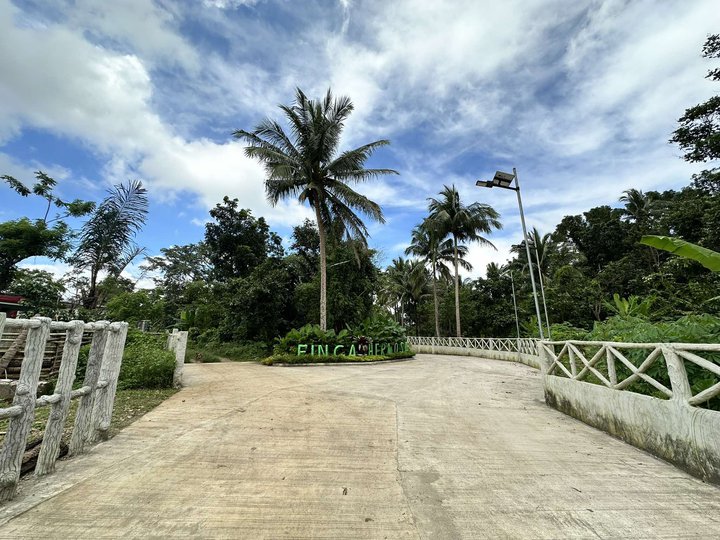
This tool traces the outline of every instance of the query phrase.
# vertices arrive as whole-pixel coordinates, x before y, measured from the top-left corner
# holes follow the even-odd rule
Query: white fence
[[[481,356],[494,359],[518,361],[540,369],[539,358],[538,340],[527,338],[474,338],[440,337],[408,337],[408,342],[415,352],[437,354],[453,354],[460,355]]]
[[[633,385],[643,382],[654,389],[656,396],[679,401],[692,406],[702,405],[720,394],[720,364],[700,355],[720,355],[720,344],[642,343],[566,341],[562,342],[541,342],[540,347],[548,375],[564,377],[577,381],[593,382],[615,390],[632,390]],[[686,364],[695,371],[694,380],[706,382],[694,389],[689,379]],[[635,355],[634,362],[627,357]],[[651,369],[655,372],[654,376],[649,373]]]
[[[0,501],[12,498],[15,494],[27,441],[37,408],[48,407],[52,409],[47,422],[35,471],[35,475],[45,475],[54,471],[64,427],[68,417],[71,399],[80,399],[69,445],[69,455],[81,454],[89,444],[105,437],[109,429],[121,361],[128,328],[127,323],[101,321],[89,324],[78,320],[67,322],[54,322],[44,316],[31,319],[6,319],[5,314],[0,313],[0,336],[5,329],[28,329],[22,366],[11,407],[0,409],[0,419],[10,419],[0,453]],[[54,394],[36,398],[46,341],[51,331],[66,333],[62,358]],[[83,386],[72,390],[83,332],[92,332],[92,341]]]

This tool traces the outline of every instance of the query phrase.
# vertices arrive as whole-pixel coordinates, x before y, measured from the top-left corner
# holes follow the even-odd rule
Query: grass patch
[[[178,391],[172,388],[165,389],[117,389],[110,430],[111,437],[160,404]],[[42,437],[51,409],[50,405],[35,410],[35,418],[28,439],[28,444]],[[68,418],[65,424],[62,439],[65,443],[69,443],[80,398],[72,401]],[[0,421],[0,445],[4,440],[10,420],[6,419]],[[0,407],[7,407],[12,404],[7,401],[0,401]]]
[[[305,364],[346,363],[367,363],[388,360],[414,357],[416,353],[409,351],[396,352],[385,355],[360,355],[356,356],[338,355],[321,356],[313,355],[303,355],[299,356],[291,354],[278,354],[262,359],[261,363],[265,365],[284,364]]]
[[[220,362],[225,360],[236,361],[259,361],[267,356],[270,352],[269,348],[263,343],[229,343],[211,342],[204,344],[193,342],[188,345],[185,362],[201,362],[205,363]]]

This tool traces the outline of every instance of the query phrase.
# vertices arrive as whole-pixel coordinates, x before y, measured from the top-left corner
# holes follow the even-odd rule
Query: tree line
[[[31,188],[6,175],[5,182],[21,196],[37,196],[48,200],[44,217],[0,223],[0,288],[27,295],[31,311],[55,311],[65,285],[38,271],[18,270],[17,263],[33,254],[67,259],[76,269],[71,281],[80,294],[71,308],[84,317],[150,321],[155,328],[178,326],[192,330],[194,337],[207,341],[267,342],[311,321],[337,331],[375,315],[388,315],[418,335],[512,336],[516,333],[512,289],[514,281],[522,334],[536,335],[538,321],[556,335],[576,329],[587,331],[596,323],[614,315],[639,315],[656,321],[694,313],[719,314],[718,275],[690,260],[680,259],[638,242],[645,234],[679,237],[711,250],[720,251],[720,169],[713,167],[698,173],[684,189],[646,192],[634,188],[618,194],[617,205],[603,205],[563,218],[553,231],[530,230],[528,242],[535,260],[528,261],[523,240],[513,247],[513,258],[504,265],[490,264],[482,278],[462,279],[461,271],[469,272],[468,245],[474,241],[491,248],[491,232],[502,228],[498,213],[489,205],[463,202],[455,185],[428,199],[427,216],[413,229],[406,253],[382,270],[377,253],[368,247],[365,219],[384,222],[381,206],[354,190],[353,185],[397,172],[386,168],[365,168],[365,163],[376,150],[390,143],[383,139],[346,151],[339,151],[344,123],[354,108],[349,98],[327,95],[314,101],[298,89],[293,104],[281,107],[288,129],[267,118],[250,131],[236,130],[233,135],[246,143],[246,153],[266,166],[265,190],[272,205],[291,197],[311,207],[316,218],[294,227],[288,249],[266,221],[227,196],[211,210],[203,241],[194,244],[164,248],[158,256],[148,257],[144,267],[154,276],[156,288],[140,291],[120,273],[144,252],[134,241],[147,216],[147,193],[138,181],[114,187],[98,206],[86,201],[62,201],[53,194],[54,180],[40,172]],[[720,96],[687,110],[671,139],[691,162],[715,162],[720,156]],[[544,283],[546,305],[540,321],[535,320],[528,272]],[[709,59],[720,58],[720,37],[709,36],[702,53]],[[74,240],[65,221],[70,217],[90,216]],[[710,70],[709,79],[720,81],[720,71]]]

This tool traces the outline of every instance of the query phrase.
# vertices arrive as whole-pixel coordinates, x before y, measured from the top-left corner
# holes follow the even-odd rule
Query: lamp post
[[[498,187],[515,191],[517,196],[526,251],[527,259],[530,266],[529,270],[538,325],[539,335],[541,340],[545,340],[542,325],[542,321],[534,275],[532,268],[532,262],[522,203],[518,177],[515,167],[512,174],[500,171],[496,171],[495,175],[492,181],[484,181],[478,180],[475,186],[489,188]],[[514,180],[516,187],[511,187]]]
[[[552,340],[550,323],[549,320],[546,301],[543,281],[541,263],[538,249],[535,243],[534,247],[538,269],[538,275],[541,293],[543,305],[548,336],[548,339]]]
[[[514,280],[512,270],[508,270],[500,275],[501,277],[509,275],[511,282],[511,288],[514,307],[515,318],[517,335],[517,339],[520,340],[520,331],[518,311],[516,299],[516,295],[514,285]]]

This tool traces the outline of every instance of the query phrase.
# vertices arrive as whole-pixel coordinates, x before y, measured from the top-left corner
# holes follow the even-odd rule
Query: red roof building
[[[0,294],[0,312],[6,313],[9,318],[15,318],[19,309],[21,308],[20,302],[23,298],[21,295]]]

